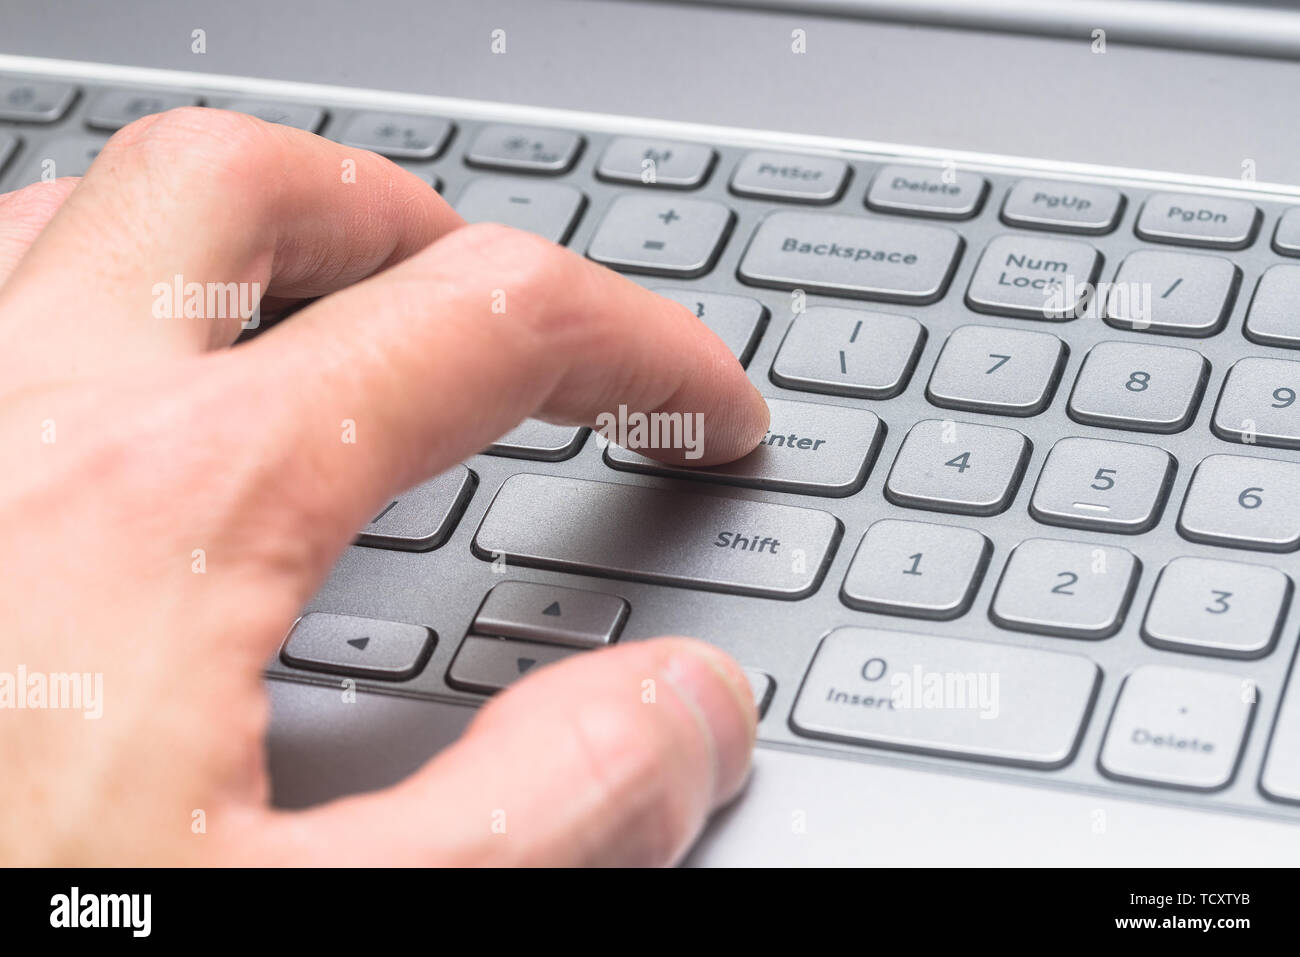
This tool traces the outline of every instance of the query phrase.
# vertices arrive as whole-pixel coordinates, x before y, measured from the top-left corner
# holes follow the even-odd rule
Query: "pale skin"
[[[263,668],[357,530],[393,495],[465,459],[528,416],[583,424],[612,409],[704,413],[706,463],[731,460],[756,446],[768,427],[767,407],[727,348],[686,310],[575,254],[502,226],[468,226],[423,182],[378,156],[236,114],[187,108],[136,122],[115,136],[83,179],[36,184],[0,198],[0,671],[103,673],[103,718],[89,721],[77,710],[0,710],[0,862],[8,864],[607,864],[662,865],[678,861],[714,809],[740,792],[747,773],[757,720],[747,684],[734,660],[696,639],[669,637],[578,655],[533,674],[484,706],[463,738],[396,787],[291,813],[270,808],[263,738],[268,718]],[[195,281],[261,283],[268,311],[303,298],[317,301],[233,350],[239,319],[153,318],[153,288],[178,274]],[[356,443],[342,441],[344,421],[355,422]],[[496,290],[505,290],[506,313],[492,311]],[[504,809],[506,833],[491,826]]]

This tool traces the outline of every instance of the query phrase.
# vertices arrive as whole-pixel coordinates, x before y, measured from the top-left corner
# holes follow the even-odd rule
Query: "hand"
[[[766,405],[724,345],[685,309],[544,240],[496,225],[468,226],[422,181],[377,156],[237,114],[187,108],[136,122],[115,135],[82,180],[35,185],[0,197],[0,697],[0,763],[7,775],[0,812],[0,861],[10,864],[666,864],[681,856],[711,810],[737,793],[746,773],[757,720],[744,677],[732,660],[698,641],[668,637],[580,655],[539,672],[489,702],[460,741],[396,787],[295,813],[271,810],[262,744],[268,710],[260,673],[357,529],[390,497],[474,454],[527,416],[587,424],[602,410],[702,412],[708,439],[702,464],[733,459],[754,447],[767,427]],[[154,317],[155,284],[183,281],[260,283],[264,313],[322,297],[236,349],[239,319]],[[21,666],[30,674],[102,673],[102,717],[88,720],[81,709],[11,710],[2,683]],[[640,703],[644,678],[658,679],[658,703]],[[490,830],[507,794],[509,836]],[[355,421],[356,444],[341,442],[343,420]],[[506,291],[507,313],[493,313],[494,290]],[[206,833],[191,832],[193,811],[205,813]],[[355,161],[355,182],[343,182],[346,161]]]

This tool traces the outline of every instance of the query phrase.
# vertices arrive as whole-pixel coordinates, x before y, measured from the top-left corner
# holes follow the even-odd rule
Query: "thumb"
[[[749,686],[739,666],[722,652],[694,639],[664,638],[575,655],[535,673],[489,702],[459,741],[405,781],[385,791],[339,800],[305,812],[282,812],[270,828],[271,854],[285,864],[324,864],[346,859],[352,865],[667,865],[677,861],[697,837],[710,812],[740,791],[748,771],[757,718]]]

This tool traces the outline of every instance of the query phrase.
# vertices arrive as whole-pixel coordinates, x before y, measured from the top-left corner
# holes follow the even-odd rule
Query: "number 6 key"
[[[1295,493],[1300,486],[1300,464],[1270,459],[1221,454],[1206,457],[1194,472],[1178,521],[1178,531],[1189,540],[1224,546],[1274,552],[1293,551],[1300,547],[1300,497]]]

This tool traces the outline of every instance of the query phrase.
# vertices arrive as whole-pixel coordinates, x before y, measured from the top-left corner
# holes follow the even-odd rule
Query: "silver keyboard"
[[[572,428],[528,421],[461,466],[399,497],[379,512],[349,549],[267,669],[271,678],[325,684],[348,682],[383,693],[474,703],[538,666],[595,648],[666,633],[697,634],[730,651],[749,671],[766,743],[865,761],[890,762],[1137,798],[1300,820],[1300,685],[1286,692],[1300,618],[1292,598],[1300,555],[1300,204],[1284,194],[1038,167],[936,163],[931,154],[786,149],[779,136],[671,136],[597,116],[567,125],[530,125],[528,111],[380,108],[342,89],[309,101],[268,96],[251,80],[236,88],[112,88],[73,77],[0,77],[0,186],[84,172],[111,131],[148,112],[194,103],[240,109],[386,154],[440,190],[467,219],[507,222],[562,242],[682,302],[725,340],[769,399],[773,426],[758,450],[736,463],[696,470],[667,466]]]

